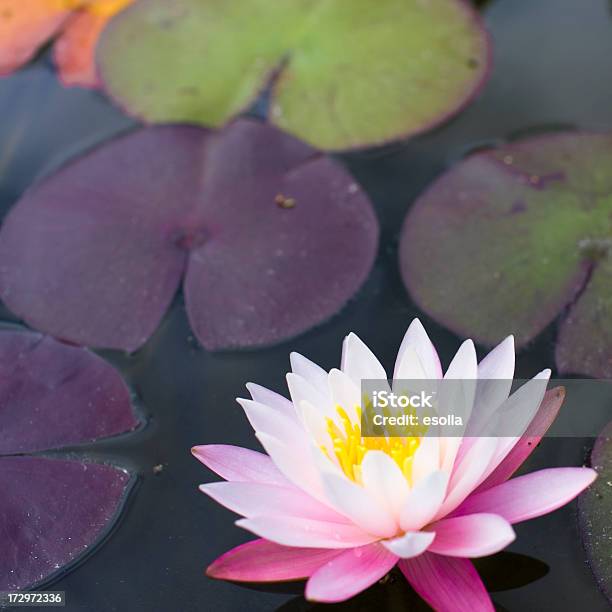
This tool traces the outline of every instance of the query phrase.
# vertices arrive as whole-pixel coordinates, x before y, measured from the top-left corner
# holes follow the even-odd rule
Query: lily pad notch
[[[107,92],[124,110],[148,122],[190,123],[217,127],[249,108],[271,82],[270,122],[322,150],[339,150],[366,147],[417,134],[439,124],[469,103],[485,83],[491,62],[490,39],[475,9],[463,0],[438,0],[432,3],[415,0],[288,0],[278,3],[255,0],[150,0],[133,4],[115,18],[104,32],[97,52],[100,74]]]
[[[514,332],[517,346],[525,345],[556,319],[560,320],[555,359],[560,372],[612,378],[612,170],[612,135],[604,133],[570,132],[533,137],[471,155],[442,175],[419,197],[407,215],[401,234],[399,254],[402,279],[415,302],[430,316],[460,335],[471,337],[485,345],[492,345]]]
[[[110,142],[71,163],[26,193],[9,213],[0,233],[0,295],[9,308],[33,327],[76,344],[133,351],[143,345],[158,326],[182,281],[188,317],[196,336],[208,350],[263,346],[291,338],[333,316],[364,283],[374,262],[378,241],[378,222],[367,196],[339,163],[274,128],[256,121],[238,120],[219,132],[188,126],[166,126],[141,129]]]

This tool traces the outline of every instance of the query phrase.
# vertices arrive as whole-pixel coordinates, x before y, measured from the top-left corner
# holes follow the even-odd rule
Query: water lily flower
[[[108,21],[117,13],[133,2],[133,0],[0,0],[0,75],[8,75],[29,61],[42,46],[55,37],[54,60],[58,67],[61,80],[67,85],[78,85],[88,87],[98,87],[98,79],[95,66],[95,47],[102,32]]]
[[[510,383],[500,395],[500,385],[487,385],[487,381],[513,380],[515,361],[513,337],[507,338],[479,363],[471,340],[462,344],[444,375],[436,350],[418,319],[413,321],[406,333],[395,364],[394,379],[477,379],[474,403],[485,403],[490,414],[511,404],[530,416],[518,436],[494,437],[362,437],[359,413],[361,380],[388,378],[382,364],[354,333],[344,340],[341,368],[327,372],[299,354],[291,354],[292,371],[287,377],[291,400],[254,384],[246,385],[253,399],[238,399],[267,454],[233,446],[209,445],[193,448],[194,456],[227,481],[201,485],[201,491],[243,517],[235,523],[260,537],[229,551],[212,563],[206,572],[213,578],[253,582],[307,579],[305,594],[310,601],[333,602],[345,600],[374,584],[397,565],[416,592],[436,610],[452,612],[494,610],[489,596],[470,559],[499,552],[515,538],[512,524],[550,513],[575,497],[593,481],[596,475],[592,469],[571,467],[546,469],[509,479],[531,452],[560,409],[564,393],[559,387],[544,394],[550,371],[541,372],[534,380],[543,382],[540,392],[509,395]]]

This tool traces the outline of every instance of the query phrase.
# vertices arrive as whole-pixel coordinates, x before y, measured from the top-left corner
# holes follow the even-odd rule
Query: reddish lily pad
[[[401,234],[400,263],[403,279],[415,301],[430,315],[459,334],[472,337],[490,346],[513,332],[518,346],[526,344],[563,312],[556,356],[561,371],[604,377],[612,376],[612,197],[612,135],[589,133],[564,133],[531,138],[495,149],[472,154],[441,177],[419,198],[408,215]]]
[[[598,471],[599,477],[580,497],[578,502],[579,506],[582,535],[590,566],[602,591],[612,604],[612,557],[611,553],[612,527],[612,422],[610,422],[596,441],[591,454],[591,466]]]
[[[372,207],[364,193],[340,165],[280,131],[255,121],[240,120],[218,133],[187,126],[148,128],[117,139],[72,163],[27,193],[9,214],[0,234],[0,293],[7,306],[34,327],[79,344],[133,350],[141,346],[156,329],[185,274],[185,297],[188,315],[196,335],[205,347],[212,349],[266,345],[299,334],[336,313],[364,282],[374,261],[377,246],[378,226]]]
[[[131,407],[129,391],[118,373],[100,358],[84,349],[65,345],[36,333],[3,329],[0,333],[0,491],[0,527],[4,535],[0,560],[0,591],[26,588],[45,582],[91,549],[109,530],[117,518],[133,480],[129,473],[117,467],[78,460],[47,456],[28,457],[23,453],[85,443],[134,429],[138,424]]]
[[[272,80],[271,122],[317,147],[335,150],[370,145],[421,132],[441,122],[471,100],[485,79],[489,62],[489,39],[473,9],[461,0],[439,0],[430,3],[419,0],[342,0],[269,2],[260,0],[153,0],[134,4],[110,23],[98,45],[99,68],[107,91],[130,112],[146,120],[156,122],[186,122],[218,127],[250,105]]]

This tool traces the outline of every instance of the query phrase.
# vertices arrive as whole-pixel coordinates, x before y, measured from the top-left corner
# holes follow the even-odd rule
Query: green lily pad
[[[562,313],[556,355],[559,370],[601,377],[612,377],[612,135],[589,133],[562,133],[535,137],[469,156],[436,181],[417,201],[405,220],[400,245],[400,265],[405,284],[420,308],[454,331],[491,346],[513,332],[518,346],[526,344]]]
[[[612,532],[612,421],[604,429],[594,446],[591,456],[591,466],[598,471],[599,476],[592,486],[585,491],[579,499],[580,522],[582,531],[583,540],[590,566],[602,591],[612,603],[612,561],[611,548]]]
[[[115,18],[107,28],[98,47],[99,68],[107,90],[127,111],[151,122],[187,122],[217,127],[250,106],[267,85],[272,84],[270,119],[276,125],[319,148],[336,150],[371,145],[420,132],[444,120],[469,101],[484,81],[489,63],[489,39],[474,11],[462,0],[377,0],[286,0],[277,3],[264,0],[151,0],[136,3]]]

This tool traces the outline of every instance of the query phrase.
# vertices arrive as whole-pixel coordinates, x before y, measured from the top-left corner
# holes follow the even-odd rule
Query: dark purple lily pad
[[[85,349],[65,345],[35,333],[0,331],[0,455],[33,452],[89,442],[134,429],[138,423],[131,410],[130,393],[124,381],[106,362]]]
[[[185,274],[185,301],[194,332],[205,347],[212,349],[266,345],[297,335],[336,313],[363,283],[372,266],[377,248],[378,227],[374,212],[365,194],[339,164],[295,139],[256,121],[240,120],[217,133],[186,126],[147,128],[117,139],[69,165],[27,193],[8,216],[0,235],[0,293],[7,306],[32,326],[78,344],[132,350],[141,346],[156,329]]]
[[[45,582],[91,549],[113,525],[132,482],[131,476],[124,470],[113,466],[57,457],[29,457],[21,454],[83,443],[133,430],[138,424],[131,407],[129,391],[118,373],[100,358],[84,349],[65,345],[36,333],[3,329],[0,333],[0,491],[0,531],[4,534],[0,562],[0,591],[19,589]]]
[[[582,536],[590,566],[602,591],[612,603],[612,475],[612,421],[604,429],[596,441],[591,454],[591,465],[598,473],[598,477],[593,484],[578,499]]]
[[[567,315],[562,318],[556,356],[561,371],[604,377],[612,376],[612,226],[612,136],[606,134],[567,133],[536,137],[469,156],[436,181],[417,201],[405,220],[401,238],[400,263],[403,279],[415,301],[430,315],[459,334],[472,337],[489,346],[514,332],[518,346],[525,345],[567,308]]]
[[[4,493],[0,506],[0,521],[3,533],[3,549],[0,558],[0,590],[15,590],[43,582],[85,553],[113,524],[130,482],[129,474],[112,466],[58,459],[19,456],[15,457],[0,457],[0,487]]]

